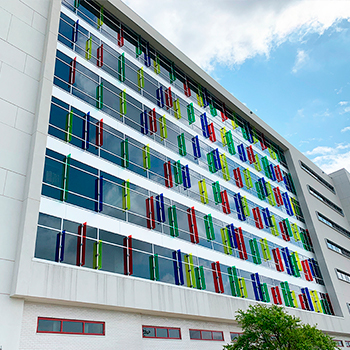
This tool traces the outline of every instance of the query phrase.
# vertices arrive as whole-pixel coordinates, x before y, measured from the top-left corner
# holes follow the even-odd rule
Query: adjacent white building
[[[221,349],[242,331],[234,320],[236,311],[255,303],[279,304],[295,315],[335,337],[340,347],[350,347],[350,175],[344,168],[328,176],[120,1],[48,0],[0,0],[0,120],[2,133],[0,152],[0,239],[0,346],[3,350],[32,349]]]

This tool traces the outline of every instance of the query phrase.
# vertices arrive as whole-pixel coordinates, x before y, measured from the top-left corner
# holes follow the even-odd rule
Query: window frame
[[[338,232],[349,239],[350,239],[350,231],[347,230],[324,215],[317,211],[316,212],[316,213],[318,220],[327,226]]]
[[[309,193],[313,196],[336,212],[340,215],[344,217],[344,214],[342,208],[341,208],[326,197],[323,195],[318,191],[309,185],[307,185]]]
[[[189,329],[190,340],[194,340],[211,341],[225,341],[224,339],[224,335],[223,331],[212,330],[196,329]],[[191,331],[199,331],[200,333],[200,339],[191,338]],[[202,332],[211,332],[212,338],[212,339],[203,339],[202,336]],[[213,331],[214,332],[221,333],[222,337],[222,339],[213,339]]]
[[[350,259],[350,251],[333,242],[326,238],[326,244],[328,249],[338,254],[339,254],[344,257]],[[334,249],[335,248],[337,249]]]
[[[243,335],[243,332],[230,332],[230,336],[231,342],[236,342],[238,338],[242,335]],[[232,339],[232,335],[238,335],[237,338]]]
[[[105,322],[103,321],[96,321],[84,320],[70,319],[58,318],[46,317],[42,317],[38,316],[37,321],[37,326],[36,333],[51,334],[63,334],[84,335],[90,335],[105,336]],[[40,331],[39,328],[39,321],[41,320],[60,321],[60,331]],[[82,323],[83,325],[82,332],[64,332],[62,331],[63,327],[63,322],[66,321],[71,322]],[[103,328],[103,333],[85,333],[85,323],[102,324]]]
[[[344,343],[343,340],[335,339],[332,340],[336,343],[337,348],[338,347],[344,347]]]
[[[326,188],[334,194],[336,194],[335,188],[329,183],[308,166],[302,161],[300,159],[299,162],[301,169],[311,176],[314,179],[320,183]]]
[[[156,326],[142,325],[142,338],[145,339],[167,339],[178,340],[182,340],[181,329],[180,327],[172,327],[160,326]],[[144,336],[143,331],[144,328],[153,328],[155,336],[150,336],[148,337]],[[156,329],[167,329],[167,331],[168,337],[157,337],[157,334]],[[179,332],[179,338],[170,337],[169,334],[169,329],[174,330],[178,330]]]
[[[350,274],[336,268],[336,272],[337,278],[341,281],[348,283],[350,283]],[[348,279],[344,278],[343,279],[341,275],[345,275]]]

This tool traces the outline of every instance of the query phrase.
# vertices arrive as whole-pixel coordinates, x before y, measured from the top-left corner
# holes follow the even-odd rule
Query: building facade
[[[340,347],[350,347],[350,175],[344,168],[328,176],[191,61],[119,0],[97,2],[78,0],[48,1],[17,0],[0,2],[1,29],[0,90],[2,138],[0,176],[1,229],[0,346],[3,350],[22,349],[220,349],[242,332],[234,319],[236,311],[257,303],[282,305],[292,314],[334,336]]]

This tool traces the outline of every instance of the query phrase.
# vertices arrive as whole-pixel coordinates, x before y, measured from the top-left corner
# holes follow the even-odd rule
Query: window
[[[150,338],[171,339],[181,339],[181,332],[180,328],[171,328],[163,327],[147,326],[143,326],[142,328],[143,334],[143,338]]]
[[[344,272],[337,269],[336,268],[337,275],[339,279],[344,281],[350,283],[350,275]]]
[[[347,305],[349,313],[350,313],[350,303],[347,303]]]
[[[243,333],[231,332],[230,333],[230,337],[232,342],[236,342],[237,340]]]
[[[343,341],[341,340],[334,340],[334,341],[338,347],[344,347]]]
[[[350,347],[350,341],[345,341],[345,345],[346,347]]]
[[[347,257],[348,258],[350,258],[350,251],[347,250],[328,240],[327,239],[327,244],[328,248]]]
[[[327,188],[334,193],[335,193],[335,190],[333,186],[331,185],[325,180],[310,168],[305,164],[301,161],[300,162],[301,168],[305,171],[311,176],[315,179],[320,182]]]
[[[73,320],[61,319],[47,318],[39,317],[38,320],[37,333],[50,333],[73,334],[96,335],[105,335],[105,322],[86,321],[80,320]]]
[[[325,197],[317,191],[311,187],[309,186],[308,185],[309,191],[310,193],[318,199],[330,207],[341,215],[344,216],[343,211],[341,208]]]
[[[342,234],[348,238],[350,238],[350,232],[339,225],[335,223],[329,219],[327,218],[323,215],[317,212],[318,219],[325,224],[331,227]]]
[[[217,331],[197,330],[190,330],[192,329],[189,330],[190,334],[190,339],[199,340],[206,340],[223,341],[224,339],[223,332]]]

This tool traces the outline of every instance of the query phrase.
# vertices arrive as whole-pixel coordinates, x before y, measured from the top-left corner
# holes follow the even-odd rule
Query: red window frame
[[[241,332],[230,332],[230,336],[231,342],[236,342],[239,337],[244,333]],[[235,340],[232,339],[232,335],[238,335],[238,337],[234,339],[237,339]]]
[[[148,339],[146,338],[153,339],[182,339],[181,330],[181,328],[175,327],[168,327],[154,326],[142,325],[142,337]],[[143,329],[145,328],[153,328],[155,336],[149,337],[143,335]],[[156,329],[167,329],[167,331],[168,337],[157,337]],[[178,330],[179,332],[179,338],[174,338],[169,336],[169,329],[172,330]]]
[[[222,331],[205,330],[195,329],[189,329],[189,332],[194,331],[199,331],[200,333],[200,339],[192,338],[191,337],[191,332],[190,335],[190,339],[192,340],[196,340],[213,341],[224,341],[224,335]],[[203,339],[202,336],[202,332],[211,332],[212,339]],[[222,339],[213,339],[213,332],[221,333],[222,337]]]
[[[338,347],[344,347],[344,344],[342,340],[338,340],[334,339],[333,341],[335,342]]]
[[[62,334],[89,335],[93,335],[104,336],[105,334],[105,322],[101,321],[90,321],[86,320],[66,319],[58,318],[42,317],[38,317],[37,322],[37,333]],[[43,320],[60,321],[60,331],[57,332],[53,331],[40,331],[39,328],[39,320]],[[62,330],[64,321],[72,322],[83,323],[83,328],[82,332],[63,332]],[[103,324],[103,333],[84,333],[85,329],[85,323]]]
[[[346,347],[350,347],[350,341],[345,341],[345,345]]]

